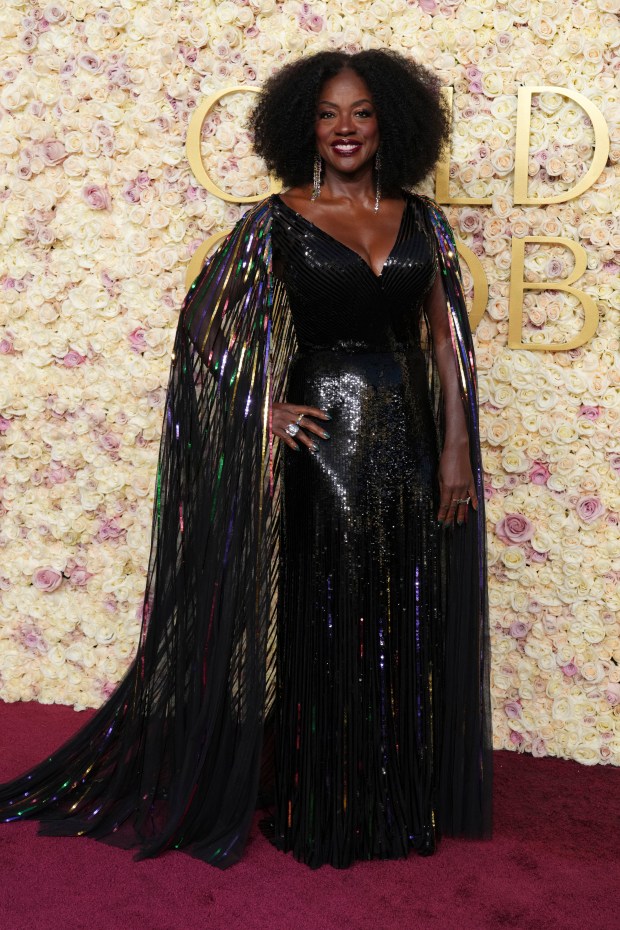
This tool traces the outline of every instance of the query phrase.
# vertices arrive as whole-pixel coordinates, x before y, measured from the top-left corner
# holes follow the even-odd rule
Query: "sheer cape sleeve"
[[[468,320],[456,245],[452,231],[443,211],[429,198],[419,197],[425,207],[429,226],[434,233],[438,263],[444,291],[454,357],[466,419],[471,463],[478,499],[478,511],[470,510],[467,524],[446,532],[444,552],[444,661],[440,680],[441,702],[437,783],[437,806],[440,830],[443,834],[476,838],[490,837],[492,828],[492,743],[489,668],[490,661],[483,473],[479,435],[477,380],[473,339]],[[428,360],[440,444],[443,439],[443,422],[441,388],[429,345]]]
[[[137,657],[116,691],[86,726],[50,758],[20,778],[0,788],[0,819],[16,820],[31,816],[43,820],[42,833],[65,835],[86,834],[117,845],[139,847],[139,858],[176,846],[223,868],[237,860],[244,846],[256,799],[268,668],[267,656],[277,579],[278,455],[271,442],[269,415],[271,401],[282,399],[294,337],[285,295],[271,272],[271,208],[267,200],[245,215],[192,284],[181,313],[174,343],[157,471],[151,549]]]

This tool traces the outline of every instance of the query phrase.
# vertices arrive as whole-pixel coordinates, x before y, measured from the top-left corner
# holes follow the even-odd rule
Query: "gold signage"
[[[519,87],[518,94],[517,117],[515,146],[514,203],[527,205],[561,203],[576,198],[586,191],[597,179],[605,166],[610,151],[610,141],[607,126],[602,113],[586,96],[572,89],[549,86]],[[592,124],[594,135],[594,155],[590,167],[584,176],[570,189],[559,194],[540,197],[530,197],[527,192],[531,107],[532,95],[543,93],[557,93],[574,101],[586,112]]]
[[[608,130],[602,113],[589,99],[575,90],[547,85],[522,88],[518,91],[514,181],[514,203],[526,205],[560,203],[578,197],[596,181],[607,161],[610,146]],[[563,237],[526,237],[513,239],[510,288],[508,347],[537,351],[564,351],[582,345],[594,336],[598,322],[598,311],[593,298],[572,286],[587,268],[587,254],[581,245]],[[556,93],[572,99],[587,113],[594,130],[594,156],[588,171],[570,190],[544,197],[530,197],[527,190],[531,107],[532,95],[544,93]],[[585,318],[581,331],[565,343],[523,343],[522,338],[522,306],[524,290],[560,290],[574,295],[584,307]],[[213,182],[203,161],[201,150],[201,138],[204,121],[217,102],[227,94],[245,92],[258,93],[259,89],[251,86],[233,85],[212,94],[197,107],[189,124],[186,146],[187,157],[195,177],[211,194],[227,202],[240,203],[254,203],[264,198],[264,194],[243,197],[226,192]],[[534,282],[524,281],[525,245],[532,242],[561,245],[573,252],[576,266],[568,277],[560,280]],[[474,252],[457,239],[458,253],[468,267],[474,282],[473,306],[470,311],[470,324],[473,331],[483,316],[488,298],[488,284],[482,264]],[[493,199],[451,195],[449,189],[450,152],[446,148],[437,167],[435,181],[435,196],[438,203],[460,205],[468,204],[489,205]],[[199,272],[205,259],[215,244],[226,236],[224,232],[212,235],[198,247],[187,268],[186,282],[187,288]],[[269,194],[280,192],[282,185],[277,179],[271,178]],[[443,91],[451,111],[453,95],[452,87]]]
[[[450,173],[450,148],[448,144],[443,150],[436,168],[435,179],[435,198],[438,203],[456,205],[474,204],[479,205],[488,205],[492,203],[492,197],[478,198],[466,196],[452,196],[449,191]],[[442,88],[442,95],[449,111],[452,115],[453,105],[453,87]]]
[[[512,271],[510,285],[508,343],[509,348],[539,351],[566,351],[582,345],[594,336],[598,324],[599,314],[595,301],[586,293],[573,287],[574,282],[583,274],[587,266],[587,252],[581,245],[565,237],[528,237],[514,238],[512,244]],[[560,290],[574,295],[584,307],[584,323],[579,333],[565,343],[525,343],[521,341],[522,329],[522,311],[524,290]],[[573,253],[575,260],[574,268],[567,278],[548,281],[532,282],[523,280],[525,248],[528,243],[551,244],[564,246]]]
[[[244,197],[228,193],[220,188],[212,181],[204,164],[201,151],[201,139],[203,125],[210,111],[220,99],[228,94],[246,92],[258,93],[260,89],[251,86],[239,85],[232,85],[209,95],[195,110],[189,123],[186,141],[186,152],[189,164],[197,180],[212,194],[222,200],[235,203],[252,203],[257,202],[264,198],[265,194],[260,194]],[[282,185],[278,180],[270,179],[270,189],[269,194],[280,192]]]
[[[586,191],[596,180],[605,166],[610,150],[609,134],[603,114],[586,96],[572,89],[545,85],[519,88],[517,100],[514,182],[514,203],[526,205],[559,203],[574,199]],[[527,192],[531,109],[532,96],[544,93],[556,93],[575,101],[586,113],[592,123],[594,134],[594,155],[589,170],[572,188],[559,194],[542,197],[529,197]],[[488,205],[492,203],[492,197],[481,198],[451,195],[449,190],[450,172],[450,150],[446,147],[437,166],[435,178],[435,196],[438,203],[454,205]],[[450,113],[452,112],[453,88],[447,87],[442,92]]]

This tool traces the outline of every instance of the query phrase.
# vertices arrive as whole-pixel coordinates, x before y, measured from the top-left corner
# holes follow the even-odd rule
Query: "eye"
[[[334,116],[333,112],[329,111],[320,111],[318,114],[318,119],[323,119],[330,118]]]
[[[371,110],[367,109],[361,109],[363,110],[358,110],[355,115],[358,117],[363,118],[369,118],[373,116],[374,114],[375,113]]]

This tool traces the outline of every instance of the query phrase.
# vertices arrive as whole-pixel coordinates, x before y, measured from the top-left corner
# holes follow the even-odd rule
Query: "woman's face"
[[[377,118],[370,91],[363,79],[352,70],[347,68],[325,82],[321,89],[317,108],[315,126],[317,149],[327,165],[339,173],[353,174],[372,160],[379,146],[379,132]]]

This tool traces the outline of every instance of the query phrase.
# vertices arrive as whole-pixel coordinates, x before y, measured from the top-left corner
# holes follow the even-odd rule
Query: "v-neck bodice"
[[[275,266],[286,288],[300,348],[330,347],[350,343],[358,347],[383,348],[398,343],[418,344],[421,304],[434,278],[436,262],[432,233],[427,229],[422,209],[414,196],[408,195],[397,236],[380,274],[376,274],[361,255],[291,208],[278,196],[273,196],[273,242]]]

